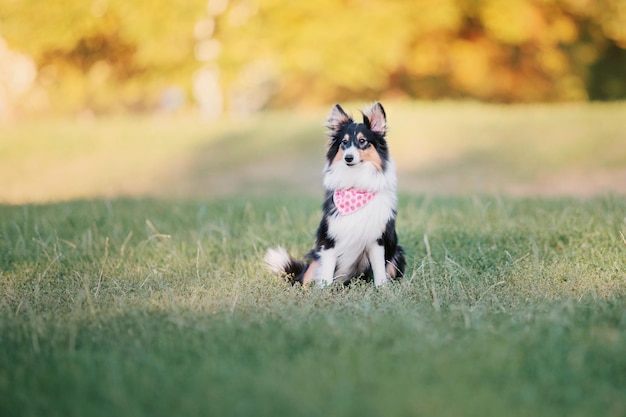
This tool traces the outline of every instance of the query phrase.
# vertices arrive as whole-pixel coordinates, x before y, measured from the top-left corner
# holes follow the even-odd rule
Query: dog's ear
[[[371,131],[376,133],[384,137],[387,131],[386,116],[385,112],[382,106],[379,102],[376,102],[371,108],[363,112],[363,122]]]
[[[343,127],[348,124],[353,122],[352,118],[346,114],[339,104],[335,104],[331,110],[328,117],[326,125],[328,129],[328,135],[332,137]]]

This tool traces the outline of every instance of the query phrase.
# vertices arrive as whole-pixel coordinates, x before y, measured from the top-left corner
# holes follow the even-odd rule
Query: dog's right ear
[[[387,131],[386,116],[385,112],[380,102],[376,102],[370,109],[363,112],[364,124],[373,132],[385,137]]]
[[[339,104],[335,104],[331,110],[329,114],[326,126],[328,129],[328,135],[332,138],[346,125],[353,122],[352,118],[346,114]]]

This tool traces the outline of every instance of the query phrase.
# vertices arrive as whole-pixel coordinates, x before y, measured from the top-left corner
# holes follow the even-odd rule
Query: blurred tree
[[[225,81],[227,90],[246,65],[256,59],[270,60],[277,65],[276,81],[280,85],[272,101],[277,105],[296,102],[324,102],[356,97],[370,99],[382,96],[403,96],[423,98],[466,97],[508,102],[580,100],[590,98],[624,98],[625,75],[621,61],[626,29],[623,0],[443,0],[436,2],[425,0],[348,0],[340,1],[320,0],[314,3],[267,0],[259,3],[245,25],[231,25],[228,21],[220,22],[219,40],[225,46],[218,62],[228,75]],[[608,81],[602,76],[613,74]],[[241,5],[245,0],[230,3]]]
[[[609,42],[600,55],[599,59],[592,64],[589,69],[589,78],[587,87],[590,99],[601,100],[613,100],[626,98],[626,50],[618,47],[616,43]]]
[[[198,65],[193,56],[193,26],[203,12],[206,0],[187,1],[175,6],[164,0],[126,2],[118,0],[57,0],[53,2],[33,2],[18,0],[0,0],[0,33],[9,44],[33,57],[39,68],[40,82],[48,90],[56,109],[63,111],[87,108],[96,111],[105,111],[120,107],[140,109],[156,105],[160,92],[173,84],[183,85],[190,91],[191,75]]]
[[[157,105],[159,94],[174,84],[216,106],[227,105],[232,111],[249,112],[268,106],[325,103],[336,100],[390,97],[433,98],[473,98],[503,102],[520,102],[626,98],[626,0],[318,0],[314,2],[279,0],[194,0],[177,4],[162,0],[125,2],[120,0],[58,0],[54,2],[30,2],[23,0],[0,0],[0,33],[12,48],[31,55],[39,67],[39,80],[54,100],[64,104],[56,108],[107,110],[114,108],[145,108]],[[201,91],[201,84],[192,89],[193,73],[202,68],[198,74],[211,74],[213,100]]]

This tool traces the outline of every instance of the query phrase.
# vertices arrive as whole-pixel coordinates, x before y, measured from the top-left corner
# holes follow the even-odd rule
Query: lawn
[[[302,193],[321,195],[321,171],[326,140],[323,127],[329,108],[295,112],[273,112],[241,120],[203,121],[191,116],[165,117],[111,117],[99,119],[41,120],[0,126],[0,203],[44,202],[75,199],[149,196],[165,198],[203,198]],[[388,117],[390,150],[398,166],[400,189],[408,193],[448,195],[492,194],[553,196],[558,195],[590,196],[612,192],[626,193],[626,102],[582,104],[520,106],[503,106],[474,103],[412,103],[384,102]],[[343,108],[357,114],[362,104],[348,104]]]
[[[268,245],[283,244],[296,255],[310,249],[320,213],[319,121],[312,115],[271,114],[244,122],[226,122],[216,128],[186,119],[148,120],[43,121],[33,124],[0,127],[3,153],[0,217],[0,416],[170,416],[174,415],[431,416],[626,416],[626,202],[618,186],[597,192],[546,197],[542,180],[582,170],[598,177],[623,171],[623,123],[612,119],[624,104],[570,107],[516,108],[416,104],[397,106],[398,121],[407,121],[412,110],[430,114],[428,125],[417,128],[441,139],[425,151],[464,178],[451,185],[450,174],[442,175],[410,155],[410,128],[399,122],[396,130],[401,182],[398,233],[408,255],[407,277],[380,290],[362,282],[339,288],[292,287],[264,272],[261,259]],[[519,137],[505,136],[509,146],[496,139],[529,118],[537,123],[551,115],[554,125],[547,134],[552,137],[561,127],[585,138],[566,144],[564,136],[552,143],[535,135],[524,148]],[[469,125],[483,130],[476,147],[451,135],[466,133]],[[36,181],[36,174],[24,167],[27,162],[39,167],[44,180],[56,173],[59,182]],[[533,158],[538,167],[526,171],[513,155]],[[428,178],[446,189],[436,193],[423,185]],[[459,115],[457,127],[444,123],[444,114]],[[495,172],[497,178],[475,183],[485,172]],[[285,126],[275,137],[268,134],[279,121]],[[68,147],[55,153],[49,139]],[[592,137],[614,152],[591,146]],[[266,142],[246,140],[257,131]],[[9,177],[7,163],[23,174]],[[293,177],[281,182],[282,174],[293,170]],[[489,159],[508,156],[506,164]],[[303,138],[302,147],[287,138]]]

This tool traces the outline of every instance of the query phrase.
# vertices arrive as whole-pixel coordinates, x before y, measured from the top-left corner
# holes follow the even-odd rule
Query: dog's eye
[[[346,145],[348,144],[348,140],[346,139],[342,139],[341,142],[342,145]]]
[[[363,146],[368,142],[364,139],[360,139],[359,141],[359,145],[362,146]]]

